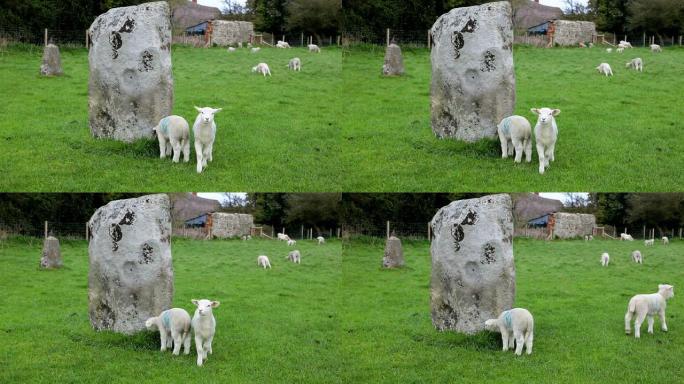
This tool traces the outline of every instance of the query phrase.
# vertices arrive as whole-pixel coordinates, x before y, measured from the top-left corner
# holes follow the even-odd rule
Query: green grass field
[[[431,323],[429,298],[430,256],[428,242],[404,243],[404,252],[407,266],[403,269],[387,271],[380,268],[384,243],[356,242],[345,248],[343,267],[342,335],[341,354],[348,365],[343,382],[404,383],[446,383],[450,382],[487,383],[679,383],[684,372],[680,363],[684,357],[684,305],[680,296],[684,277],[684,243],[677,241],[669,245],[644,248],[642,242],[596,241],[560,241],[548,242],[517,239],[514,244],[516,267],[516,306],[528,308],[535,317],[535,334],[533,355],[517,357],[511,352],[502,352],[499,333],[483,333],[473,336],[436,332]],[[654,336],[647,334],[644,323],[641,340],[624,335],[624,316],[629,298],[634,294],[655,292],[659,283],[675,284],[675,297],[668,302],[667,316],[669,333],[661,333],[657,319]],[[631,263],[629,254],[639,248],[644,256],[644,265]],[[599,265],[600,254],[605,251],[611,254],[611,265],[604,269]]]
[[[661,54],[653,54],[642,48],[629,49],[623,54],[608,54],[601,48],[588,49],[570,48],[543,49],[517,46],[514,53],[517,89],[515,113],[525,116],[534,125],[537,119],[529,110],[533,107],[551,107],[563,110],[557,119],[559,131],[555,162],[544,175],[539,175],[536,147],[531,164],[514,165],[513,160],[501,160],[498,140],[468,144],[451,140],[437,140],[430,129],[430,92],[431,64],[428,50],[404,50],[406,76],[399,78],[383,78],[380,74],[384,52],[381,48],[351,50],[343,59],[343,93],[355,95],[347,98],[343,106],[341,153],[345,176],[342,180],[342,191],[500,191],[558,190],[633,191],[679,191],[684,183],[684,173],[677,171],[684,167],[684,142],[680,136],[684,119],[680,90],[684,88],[684,49],[667,49]],[[625,62],[638,55],[644,59],[644,73],[636,73],[625,68]],[[615,74],[613,78],[603,78],[593,69],[603,60],[611,65]]]
[[[222,107],[223,111],[216,115],[217,129],[213,163],[200,176],[195,173],[195,154],[192,145],[190,164],[176,164],[159,159],[159,149],[156,139],[129,144],[91,138],[88,120],[88,62],[86,49],[63,50],[62,61],[66,76],[58,78],[42,78],[38,75],[42,50],[10,48],[0,55],[0,171],[4,176],[0,182],[1,191],[167,191],[210,190],[310,191],[333,190],[339,183],[339,127],[335,112],[338,108],[341,61],[340,49],[324,48],[321,54],[311,54],[301,47],[288,50],[265,49],[254,55],[245,49],[230,54],[224,49],[198,49],[174,46],[172,54],[174,78],[174,113],[183,116],[192,125],[197,114],[192,105]],[[273,76],[265,79],[251,72],[251,68],[261,61],[269,63]],[[287,71],[287,62],[294,56],[301,57],[303,64],[301,74]]]
[[[282,242],[264,240],[240,241],[195,241],[174,239],[172,245],[175,281],[174,305],[186,309],[192,315],[194,308],[191,299],[207,298],[221,301],[221,305],[214,310],[217,325],[212,354],[201,369],[197,367],[194,340],[190,356],[159,352],[159,333],[147,332],[129,337],[107,332],[93,332],[88,319],[88,250],[85,241],[62,242],[65,269],[44,272],[37,268],[42,245],[38,240],[14,239],[0,243],[0,307],[3,313],[0,317],[0,383],[76,382],[89,383],[158,383],[160,379],[173,383],[201,381],[205,383],[334,382],[339,371],[337,333],[339,316],[337,303],[341,273],[341,243],[333,240],[323,246],[304,240],[297,242],[303,258],[300,265],[289,263],[284,259],[290,249]],[[255,266],[258,254],[269,255],[273,269],[264,270]]]

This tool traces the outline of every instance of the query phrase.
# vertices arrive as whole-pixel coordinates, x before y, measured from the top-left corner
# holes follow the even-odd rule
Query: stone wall
[[[254,220],[252,215],[246,214],[224,213],[212,213],[211,216],[212,221],[211,234],[212,237],[223,238],[231,238],[249,235],[251,229],[254,225]]]
[[[596,219],[594,215],[588,214],[562,213],[560,212],[555,214],[554,236],[563,239],[581,237],[592,234],[593,229],[596,225]]]
[[[220,46],[236,45],[239,43],[245,43],[249,42],[250,36],[254,34],[254,30],[253,23],[249,22],[239,21],[213,20],[212,44],[213,43]]]
[[[591,42],[596,33],[595,25],[593,22],[581,21],[555,20],[555,24],[554,43],[559,45],[566,46],[578,45],[581,42]]]

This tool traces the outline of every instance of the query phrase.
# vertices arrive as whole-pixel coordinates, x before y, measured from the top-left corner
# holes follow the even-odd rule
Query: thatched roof
[[[515,27],[519,29],[524,29],[544,23],[545,21],[559,19],[563,16],[563,12],[561,8],[543,5],[533,1],[528,1],[527,4],[521,6],[516,10],[514,20]]]
[[[184,5],[177,7],[173,11],[173,24],[174,28],[185,29],[191,26],[193,26],[208,20],[218,19],[221,15],[219,8],[200,5],[189,1]]]
[[[174,194],[169,194],[172,205],[172,209],[173,221],[177,223],[185,221],[207,213],[211,213],[220,210],[220,202],[216,200],[199,197],[190,193],[176,193]]]
[[[529,221],[531,219],[539,217],[549,213],[552,213],[562,211],[563,205],[561,201],[553,199],[544,198],[538,195],[531,193],[523,193],[512,196],[514,201],[514,210],[516,222],[520,223]]]

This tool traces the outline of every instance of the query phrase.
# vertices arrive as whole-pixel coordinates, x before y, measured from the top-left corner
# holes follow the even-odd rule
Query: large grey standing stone
[[[382,69],[383,75],[388,76],[399,76],[404,74],[404,69],[403,58],[401,48],[397,45],[393,43],[386,47],[384,62]]]
[[[153,129],[161,118],[171,114],[173,97],[173,87],[171,53],[171,35],[170,12],[167,2],[154,2],[128,7],[114,8],[96,18],[90,28],[92,44],[89,54],[90,77],[89,82],[89,117],[91,133],[97,138],[109,138],[129,142],[142,138],[153,138]]]
[[[400,239],[394,236],[390,236],[386,241],[386,243],[382,265],[385,268],[393,268],[402,267],[404,263],[403,251],[401,241]]]
[[[91,218],[88,224],[91,235],[89,246],[89,314],[91,324],[95,330],[109,330],[126,334],[131,334],[145,329],[145,320],[171,307],[174,287],[170,240],[172,228],[171,223],[170,203],[167,195],[159,194],[124,200],[113,201],[98,209]]]
[[[504,117],[512,115],[515,103],[515,77],[512,53],[513,35],[511,16],[511,8],[509,2],[495,2],[477,6],[456,8],[438,18],[431,30],[434,46],[431,52],[432,70],[431,97],[431,116],[433,133],[440,138],[453,138],[469,142],[497,137],[497,125]]]
[[[44,241],[41,260],[40,261],[40,267],[46,269],[59,268],[63,265],[61,253],[59,240],[52,236],[48,236]]]
[[[484,329],[484,322],[488,319],[498,317],[501,312],[513,307],[515,292],[515,270],[512,243],[514,230],[511,197],[506,194],[485,196],[481,198],[455,201],[439,210],[433,218],[431,224],[434,237],[431,246],[432,263],[431,286],[431,308],[433,325],[439,330],[453,330],[471,335]]]
[[[63,73],[61,62],[61,58],[59,49],[56,45],[52,44],[47,44],[44,48],[41,67],[40,66],[40,71],[41,75],[46,76],[61,76]]]

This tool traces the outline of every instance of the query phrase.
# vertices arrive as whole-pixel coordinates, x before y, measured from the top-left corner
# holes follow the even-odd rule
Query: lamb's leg
[[[508,142],[506,138],[503,135],[499,134],[501,148],[502,154],[502,158],[504,158],[504,159],[508,157],[508,145],[507,147]]]
[[[634,325],[635,331],[635,338],[640,338],[640,328],[646,316],[646,312],[641,312],[637,311]]]
[[[202,339],[197,336],[195,336],[195,342],[197,353],[197,364],[198,366],[202,366],[203,360],[203,354],[204,354],[202,346]]]
[[[185,337],[183,341],[184,347],[184,354],[187,355],[191,352],[190,351],[191,338],[189,330],[185,335]]]
[[[212,162],[213,160],[213,142],[208,145],[208,158],[207,158],[209,162]]]
[[[208,145],[204,148],[202,156],[202,165],[203,167],[207,167],[207,161],[209,160],[210,154],[210,146]]]
[[[182,335],[178,332],[176,330],[172,330],[171,334],[173,339],[173,355],[179,355],[182,342]]]
[[[515,339],[513,336],[511,332],[509,332],[508,337],[509,341],[509,345],[508,346],[510,350],[514,350],[515,346]]]
[[[659,313],[660,320],[661,324],[661,327],[662,331],[667,332],[668,330],[666,322],[665,310],[663,309],[661,309]]]
[[[526,139],[525,149],[526,159],[527,163],[531,162],[532,158],[532,142],[531,138],[532,137]]]
[[[161,159],[165,158],[166,154],[166,140],[162,137],[158,137],[160,152],[160,157]]]
[[[525,339],[526,351],[528,355],[532,353],[533,341],[533,332],[531,331],[530,330],[527,334]]]
[[[537,144],[536,146],[539,160],[539,173],[542,174],[544,173],[545,160],[544,155],[544,147],[541,145]]]
[[[653,334],[654,332],[653,333],[654,316],[652,315],[647,315],[648,328],[647,331],[649,334]]]
[[[173,162],[178,164],[180,156],[181,152],[181,146],[180,142],[176,139],[175,138],[171,138],[170,140],[170,144],[173,150]]]
[[[555,161],[555,143],[549,146],[550,150],[549,151],[550,155],[549,159],[551,160],[549,161]]]
[[[167,334],[165,330],[161,329],[160,330],[161,348],[161,350],[162,352],[166,350],[167,342]]]
[[[213,336],[211,336],[207,341],[207,350],[209,354],[213,354],[212,348]]]
[[[505,330],[501,330],[502,339],[503,349],[501,350],[506,351],[507,351],[509,346],[509,341],[508,332]]]
[[[187,138],[183,140],[183,146],[182,146],[184,157],[184,162],[189,162],[190,150],[190,142],[188,138]]]
[[[630,325],[633,315],[633,313],[628,310],[625,315],[625,332],[628,336],[631,332]]]
[[[202,145],[198,142],[196,140],[195,145],[195,149],[197,161],[197,173],[201,173],[202,171],[202,166],[203,160],[202,156],[203,154],[202,149]]]
[[[209,344],[208,340],[205,340],[203,344],[202,350],[203,352],[203,359],[205,359],[206,360],[208,356],[208,352]]]
[[[550,161],[553,156],[553,147],[548,147],[545,152],[544,156],[545,162],[545,168],[551,167],[550,166]]]
[[[520,163],[522,158],[524,146],[524,142],[518,139],[514,139],[512,142],[515,149],[515,161],[516,163]]]
[[[516,343],[516,345],[515,354],[519,356],[522,354],[523,346],[524,344],[524,340],[523,333],[519,331],[514,331],[514,336]]]

